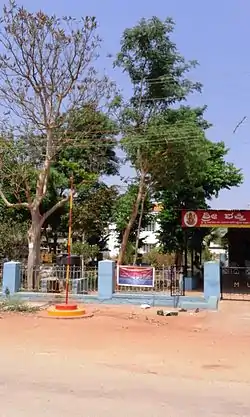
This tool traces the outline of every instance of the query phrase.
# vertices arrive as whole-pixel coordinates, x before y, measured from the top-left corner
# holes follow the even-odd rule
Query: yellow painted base
[[[69,318],[80,317],[85,315],[85,309],[81,308],[77,308],[76,310],[58,310],[53,307],[50,307],[47,311],[47,312],[50,317]]]

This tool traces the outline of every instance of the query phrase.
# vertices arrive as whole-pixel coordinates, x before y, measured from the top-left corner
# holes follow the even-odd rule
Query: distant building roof
[[[163,205],[160,203],[153,203],[152,211],[156,213],[158,213],[162,211],[163,209]]]

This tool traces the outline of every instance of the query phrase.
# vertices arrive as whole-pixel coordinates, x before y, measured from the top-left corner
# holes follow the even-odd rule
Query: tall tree
[[[46,212],[41,215],[40,208],[47,193],[51,167],[55,156],[70,138],[64,128],[68,114],[88,103],[97,109],[101,99],[103,105],[106,95],[110,96],[110,86],[106,78],[99,79],[93,65],[97,57],[100,40],[96,32],[96,19],[92,17],[83,18],[78,21],[70,17],[59,18],[47,15],[43,12],[31,13],[23,7],[18,7],[15,1],[11,0],[4,8],[0,25],[0,43],[1,47],[0,60],[0,106],[6,110],[3,127],[12,123],[11,136],[4,132],[5,142],[1,156],[1,182],[0,195],[7,207],[24,208],[30,211],[31,223],[28,234],[29,249],[28,264],[28,286],[32,287],[32,273],[34,265],[39,262],[39,252],[41,228],[48,217],[66,202],[68,197],[64,196]],[[6,198],[4,185],[10,179],[17,195],[17,201],[11,202]],[[89,180],[89,176],[82,170],[78,178],[81,182]],[[12,176],[10,165],[15,168]],[[4,156],[8,151],[8,158]],[[18,171],[22,178],[18,177]]]
[[[120,195],[116,202],[114,206],[113,220],[116,226],[116,230],[118,235],[118,241],[122,242],[125,231],[132,212],[135,200],[138,193],[138,189],[139,185],[135,183],[129,186],[126,192]],[[133,263],[135,263],[137,259],[137,252],[142,242],[140,238],[140,231],[145,228],[150,223],[152,219],[151,215],[152,207],[152,203],[151,203],[148,195],[145,195],[140,204],[138,211],[137,216],[130,231],[129,240],[128,238],[129,246],[128,251],[124,251],[131,253],[134,249],[133,258]]]
[[[72,226],[74,237],[83,242],[92,245],[97,245],[100,251],[105,250],[108,237],[108,226],[112,220],[113,210],[117,199],[118,193],[116,187],[113,186],[109,187],[106,184],[98,182],[89,189],[84,192],[80,193],[75,202],[73,210],[73,222]]]
[[[154,117],[174,104],[180,102],[186,98],[188,94],[201,88],[200,84],[187,80],[186,74],[196,65],[195,61],[187,62],[179,53],[176,46],[171,39],[171,35],[174,29],[174,24],[171,18],[161,21],[157,16],[148,20],[143,19],[133,28],[125,30],[121,42],[121,49],[114,64],[120,68],[129,76],[133,89],[133,94],[129,101],[124,104],[121,126],[124,139],[121,144],[136,171],[139,185],[132,211],[123,235],[118,262],[122,262],[131,230],[136,219],[141,202],[148,189],[152,173],[155,167],[164,166],[164,158],[169,144],[165,144],[165,148],[158,149],[155,143],[164,144],[164,132],[154,125],[154,132],[148,132],[148,125]]]
[[[237,169],[233,164],[226,161],[225,158],[228,154],[228,150],[223,142],[214,143],[207,140],[207,148],[208,156],[205,162],[201,163],[197,157],[197,165],[200,171],[198,176],[194,177],[191,183],[188,177],[186,181],[176,183],[175,189],[162,191],[157,195],[162,203],[163,209],[159,216],[161,227],[160,239],[162,244],[167,252],[177,251],[182,253],[185,245],[184,231],[181,226],[181,209],[208,209],[211,199],[218,196],[220,191],[226,189],[230,189],[241,184],[243,180],[241,170]],[[187,235],[189,248],[196,250],[197,252],[201,250],[202,243],[206,235],[210,233],[211,229],[195,229],[186,231]]]
[[[78,191],[77,196],[74,200],[73,227],[73,232],[79,236],[85,235],[87,240],[91,236],[101,242],[105,227],[104,223],[107,221],[116,192],[114,188],[107,188],[100,178],[104,175],[114,175],[118,173],[119,161],[115,151],[117,127],[107,114],[96,110],[90,106],[84,106],[83,108],[69,115],[66,128],[70,135],[70,140],[57,155],[52,165],[50,180],[48,186],[48,193],[42,204],[41,211],[45,212],[55,205],[61,198],[67,186],[69,176],[73,175],[76,186],[81,180],[81,171],[93,177],[93,181],[86,182]],[[51,215],[44,224],[45,229],[48,224],[51,226],[51,233],[54,238],[54,247],[56,247],[58,234],[67,234],[68,228],[68,205],[62,207]],[[89,132],[86,137],[86,131]]]

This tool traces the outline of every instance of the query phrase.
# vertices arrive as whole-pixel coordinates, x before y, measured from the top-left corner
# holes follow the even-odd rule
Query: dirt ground
[[[179,317],[161,317],[156,315],[156,309],[143,310],[138,307],[126,307],[86,306],[88,312],[93,314],[92,318],[73,320],[59,320],[43,318],[38,315],[2,314],[0,321],[0,337],[1,345],[0,368],[0,417],[27,417],[36,415],[38,417],[64,417],[70,414],[75,417],[130,417],[128,415],[149,417],[216,416],[249,416],[250,404],[250,366],[248,360],[250,341],[250,302],[230,302],[221,302],[219,312],[179,313]]]

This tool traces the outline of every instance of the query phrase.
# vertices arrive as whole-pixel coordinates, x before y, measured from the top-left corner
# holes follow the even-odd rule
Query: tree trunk
[[[119,254],[117,262],[120,266],[123,262],[126,251],[128,241],[130,233],[135,221],[138,214],[140,204],[142,200],[144,192],[145,182],[145,176],[146,175],[142,174],[140,180],[138,192],[136,200],[128,223],[124,232],[121,245]]]
[[[179,250],[175,253],[175,266],[177,267],[181,267],[183,264],[183,251]],[[185,261],[184,262],[185,264]]]
[[[57,253],[58,237],[58,236],[56,232],[54,232],[53,241],[53,251],[56,257]]]
[[[29,250],[28,254],[27,277],[28,290],[39,289],[39,278],[40,256],[40,251],[41,229],[42,225],[41,222],[41,218],[39,210],[34,211],[36,212],[31,213],[32,220],[31,225],[28,231],[28,246]]]
[[[144,205],[146,197],[146,193],[144,193],[143,197],[142,195],[141,206],[139,219],[137,233],[136,237],[135,252],[134,256],[133,265],[135,265],[137,260],[138,251],[140,238],[141,228],[142,221],[144,210]]]

